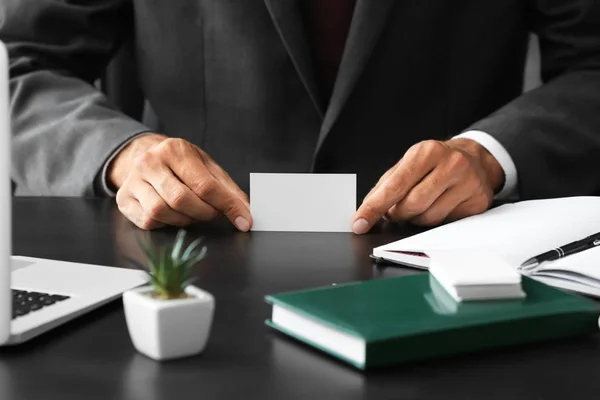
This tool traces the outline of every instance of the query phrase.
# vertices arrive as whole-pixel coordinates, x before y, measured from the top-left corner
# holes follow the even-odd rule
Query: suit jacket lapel
[[[386,21],[394,0],[357,0],[345,47],[331,98],[318,139],[316,152],[318,152],[323,142],[334,123],[352,91],[377,41]]]
[[[270,14],[298,73],[314,104],[321,116],[325,113],[314,72],[310,50],[300,8],[297,0],[264,0]]]

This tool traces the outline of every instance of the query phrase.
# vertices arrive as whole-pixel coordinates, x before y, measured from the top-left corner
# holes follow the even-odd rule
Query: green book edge
[[[266,302],[272,305],[278,305],[282,307],[295,312],[300,315],[316,322],[321,323],[329,327],[346,333],[364,340],[365,339],[362,335],[355,331],[342,326],[332,324],[328,321],[318,318],[302,309],[292,305],[286,303],[281,301],[272,295],[264,297]],[[343,285],[339,285],[339,286],[359,284],[361,282],[352,282]],[[308,289],[306,291],[320,290],[324,287],[316,287],[318,288]]]
[[[367,365],[358,363],[341,355],[306,338],[298,335],[276,324],[272,320],[268,319],[265,320],[265,324],[270,327],[287,335],[302,343],[306,343],[323,352],[339,359],[361,370],[365,370]]]

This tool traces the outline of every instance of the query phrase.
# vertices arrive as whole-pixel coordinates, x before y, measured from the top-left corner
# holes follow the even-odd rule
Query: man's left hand
[[[406,221],[419,225],[436,225],[443,222],[455,220],[483,212],[491,206],[494,194],[504,185],[504,172],[495,158],[482,146],[473,140],[462,138],[458,138],[444,142],[432,140],[421,142],[411,147],[397,164],[385,173],[365,198],[362,204],[355,214],[352,224],[353,231],[358,234],[366,233],[383,217],[395,222]]]

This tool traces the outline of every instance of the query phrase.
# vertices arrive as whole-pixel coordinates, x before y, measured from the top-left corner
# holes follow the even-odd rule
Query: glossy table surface
[[[600,393],[600,341],[598,335],[409,364],[365,373],[353,369],[305,346],[273,332],[263,324],[271,309],[263,300],[266,294],[344,282],[419,273],[414,270],[398,268],[375,269],[368,256],[374,246],[398,239],[413,232],[414,228],[384,226],[361,238],[350,234],[296,233],[237,233],[223,221],[189,228],[192,235],[207,237],[208,257],[197,266],[198,286],[212,293],[216,299],[216,311],[212,332],[205,352],[199,356],[161,363],[150,360],[136,352],[128,335],[121,300],[116,301],[20,346],[0,349],[0,400],[55,399],[122,399],[145,400],[172,399],[255,399],[335,398],[352,399],[373,398],[396,399],[531,399],[596,398]],[[123,255],[139,257],[135,237],[140,232],[121,216],[111,200],[64,198],[16,198],[14,204],[13,248],[15,254],[105,265],[126,266]],[[171,241],[176,231],[169,229],[152,233],[157,241]]]

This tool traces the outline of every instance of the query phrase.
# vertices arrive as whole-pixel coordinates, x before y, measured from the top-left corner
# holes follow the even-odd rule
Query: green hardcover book
[[[266,301],[273,305],[272,316],[266,323],[273,328],[326,352],[360,369],[366,369],[393,364],[519,344],[543,341],[598,331],[599,306],[591,300],[559,290],[525,277],[522,284],[527,297],[523,299],[456,303],[428,273],[405,277],[373,280],[266,296]]]

